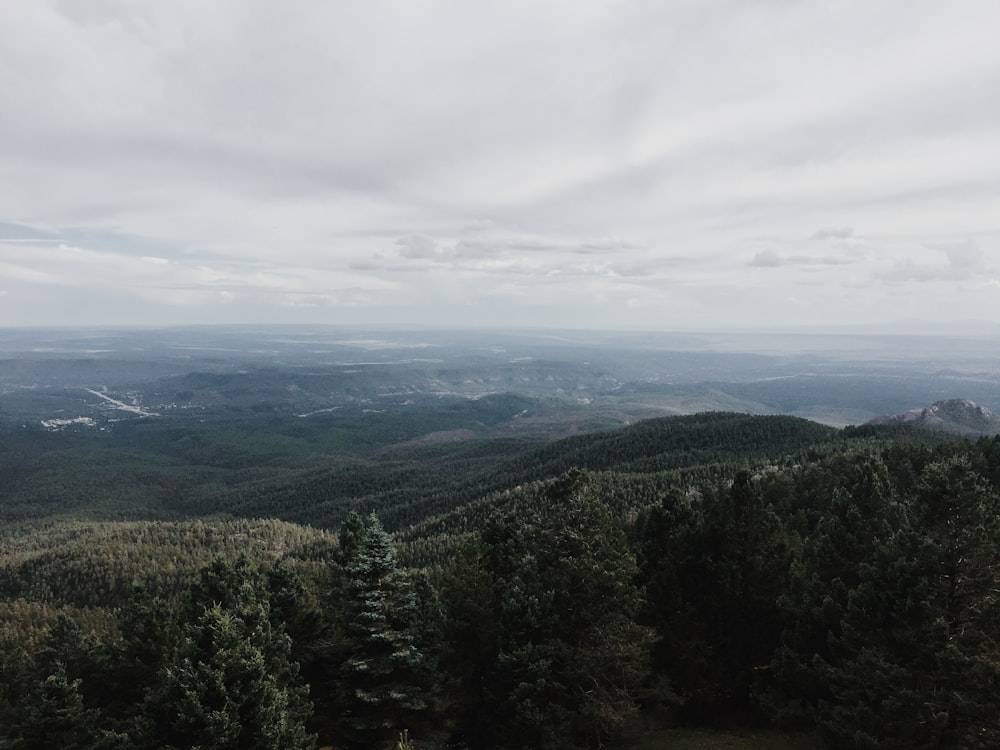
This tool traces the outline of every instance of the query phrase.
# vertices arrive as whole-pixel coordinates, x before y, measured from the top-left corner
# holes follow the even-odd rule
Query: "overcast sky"
[[[0,325],[241,323],[245,322],[720,330],[813,328],[920,321],[1000,321],[1000,2],[951,0],[528,1],[318,0],[35,0],[0,3]]]

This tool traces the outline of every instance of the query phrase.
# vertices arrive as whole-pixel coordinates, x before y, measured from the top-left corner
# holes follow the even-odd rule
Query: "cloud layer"
[[[301,2],[289,6],[267,0],[151,3],[39,0],[0,7],[0,324],[254,322],[443,325],[531,325],[703,329],[872,324],[926,316],[1000,321],[1000,48],[1000,6],[990,0],[817,3],[609,0],[605,2]]]

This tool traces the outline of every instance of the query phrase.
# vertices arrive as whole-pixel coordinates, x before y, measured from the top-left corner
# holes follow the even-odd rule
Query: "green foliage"
[[[316,530],[274,520],[237,520],[177,522],[75,522],[19,525],[0,530],[0,589],[9,597],[51,604],[84,607],[117,607],[125,603],[138,585],[153,595],[174,598],[186,590],[195,571],[210,563],[215,556],[235,557],[242,552],[257,560],[273,560],[283,554],[296,555],[298,550],[310,547],[317,552],[332,546],[332,536]]]
[[[836,644],[843,634],[844,618],[852,593],[860,583],[863,568],[898,531],[904,521],[905,509],[900,505],[886,465],[879,457],[862,454],[849,457],[840,457],[798,474],[792,491],[809,520],[802,524],[805,536],[798,559],[792,567],[789,583],[780,600],[784,611],[784,629],[772,665],[776,682],[767,699],[772,715],[784,721],[813,721],[820,702],[830,700],[829,668],[835,657]]]
[[[598,746],[636,709],[635,692],[644,677],[648,633],[634,622],[642,600],[635,583],[636,563],[622,529],[608,510],[589,490],[587,476],[576,471],[557,480],[546,492],[547,505],[528,513],[500,518],[485,531],[486,563],[495,591],[495,617],[499,623],[496,658],[487,675],[493,729],[509,747],[553,747]]]
[[[650,583],[650,603],[646,615],[660,637],[654,652],[654,666],[669,679],[670,690],[665,698],[689,718],[703,721],[709,716],[730,715],[756,710],[761,678],[777,644],[781,628],[778,598],[786,589],[792,553],[788,537],[777,517],[764,501],[757,482],[746,472],[740,472],[729,487],[705,486],[691,499],[674,496],[652,511],[642,525],[640,544],[644,580]]]
[[[0,746],[36,747],[45,731],[67,747],[310,747],[314,731],[325,745],[358,747],[425,746],[429,740],[473,747],[608,747],[639,710],[710,727],[767,717],[820,729],[833,747],[991,747],[999,745],[997,605],[1000,440],[950,441],[881,428],[839,431],[792,418],[718,414],[654,420],[623,429],[552,441],[508,438],[447,443],[408,442],[421,430],[474,417],[493,424],[529,403],[500,397],[481,403],[442,403],[449,415],[373,416],[367,434],[362,410],[325,424],[274,414],[191,429],[137,423],[91,442],[66,433],[30,438],[0,461],[9,470],[0,516],[27,519],[0,525]],[[195,388],[242,388],[238,379],[205,379]],[[338,535],[275,517],[341,527]],[[394,536],[364,514],[375,508]]]
[[[21,708],[12,728],[13,739],[9,746],[13,750],[30,750],[43,747],[55,747],[70,750],[112,750],[129,747],[126,736],[100,728],[101,720],[100,710],[85,707],[81,687],[82,679],[78,678],[72,680],[68,677],[65,665],[57,661],[51,668],[51,673],[39,679],[23,697]]]
[[[1000,682],[1000,595],[995,588],[1000,572],[1000,499],[961,456],[926,465],[911,505],[908,523],[859,566],[859,582],[850,594],[835,658],[830,670],[831,697],[820,718],[828,734],[844,746],[988,748],[1000,743],[1000,700],[995,689]]]
[[[499,603],[485,549],[480,536],[464,537],[452,561],[441,574],[438,583],[441,605],[443,611],[439,678],[444,695],[444,713],[450,717],[455,735],[468,741],[483,738],[486,730],[484,723],[495,707],[487,693],[486,675],[493,669],[500,646]]]
[[[290,641],[282,628],[271,625],[269,600],[263,575],[244,557],[232,563],[219,559],[201,571],[192,586],[182,638],[176,655],[167,668],[161,685],[150,694],[148,740],[170,747],[241,748],[311,748],[315,744],[304,728],[310,708],[306,701],[307,688],[298,681],[298,666],[289,658]]]
[[[1000,575],[1000,505],[995,490],[972,466],[977,454],[967,445],[942,445],[931,454],[919,447],[897,447],[885,452],[885,459],[869,456],[836,460],[827,473],[803,472],[796,478],[800,496],[808,493],[813,521],[803,525],[802,551],[783,601],[786,626],[773,662],[776,689],[768,696],[776,717],[816,723],[834,747],[993,747],[998,741],[996,685],[1000,683],[996,581]]]
[[[387,742],[401,730],[421,723],[429,709],[428,692],[430,673],[419,631],[417,596],[409,575],[398,567],[394,546],[374,514],[362,534],[351,519],[341,537],[357,543],[346,560],[343,600],[343,660],[340,670],[345,696],[344,737],[355,747],[376,747]]]

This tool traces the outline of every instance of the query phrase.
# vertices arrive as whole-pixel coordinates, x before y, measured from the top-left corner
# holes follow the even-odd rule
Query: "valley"
[[[0,417],[36,427],[42,420],[92,419],[104,427],[128,416],[162,416],[173,421],[239,415],[322,417],[343,410],[366,413],[416,411],[441,405],[461,410],[461,403],[511,395],[524,400],[523,408],[478,430],[515,433],[526,428],[549,436],[652,417],[712,411],[794,415],[837,426],[862,423],[878,416],[925,406],[946,398],[966,398],[1000,411],[1000,357],[995,340],[974,338],[822,336],[749,337],[635,334],[563,333],[360,332],[272,327],[260,329],[220,328],[98,332],[8,329],[0,332]]]

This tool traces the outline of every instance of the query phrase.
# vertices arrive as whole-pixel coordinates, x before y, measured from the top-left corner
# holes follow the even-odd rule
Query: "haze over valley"
[[[448,403],[469,412],[467,423],[457,418],[454,427],[480,434],[560,434],[651,417],[709,411],[796,415],[840,427],[954,398],[966,398],[1000,411],[1000,341],[987,337],[669,334],[561,331],[485,332],[354,330],[314,327],[209,327],[157,330],[0,330],[0,407],[5,420],[36,428],[43,422],[51,429],[86,426],[103,430],[130,418],[200,421],[225,414],[290,419],[336,419],[338,411],[348,414],[418,411]],[[477,400],[510,403],[486,421],[477,418]]]

